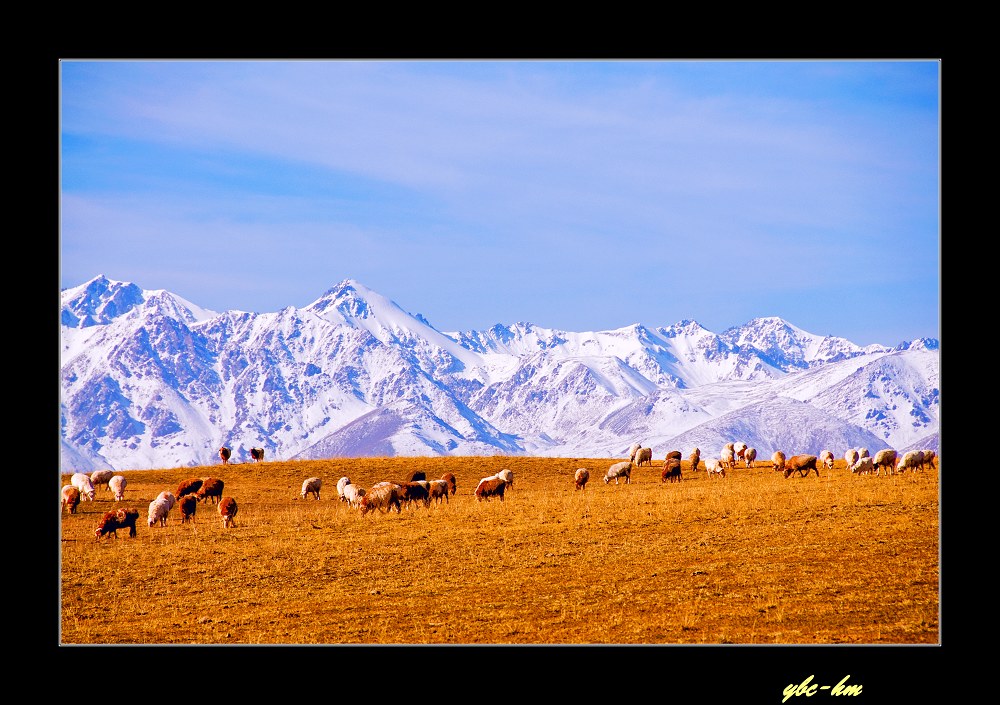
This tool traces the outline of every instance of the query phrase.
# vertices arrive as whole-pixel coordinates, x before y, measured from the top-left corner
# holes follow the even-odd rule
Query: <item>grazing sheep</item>
[[[180,498],[187,494],[196,494],[201,489],[203,482],[203,478],[191,478],[184,480],[179,484],[175,494],[176,494],[176,498]]]
[[[449,487],[448,482],[442,479],[437,480],[431,480],[428,482],[429,488],[429,496],[436,504],[440,504],[442,499],[449,503]]]
[[[819,456],[819,461],[827,467],[827,469],[832,470],[834,466],[834,457],[833,453],[829,450],[823,449]]]
[[[349,477],[344,476],[339,479],[337,485],[337,490],[338,496],[340,501],[346,501],[344,489],[348,485],[352,483]]]
[[[867,448],[860,448],[859,451],[859,458],[861,458],[870,457],[869,452]]]
[[[937,456],[936,451],[928,449],[923,449],[923,464],[928,465],[933,469],[934,469]]]
[[[805,477],[809,475],[810,470],[815,471],[816,475],[820,476],[817,465],[818,459],[815,455],[799,454],[791,457],[786,460],[784,467],[784,477],[787,479],[793,472],[799,472],[800,476]]]
[[[161,492],[157,495],[156,499],[161,499],[165,500],[169,504],[169,508],[172,509],[177,502],[177,500],[174,494],[167,490]]]
[[[181,498],[179,504],[179,508],[181,515],[181,523],[194,522],[195,515],[198,503],[196,495],[188,494]]]
[[[235,527],[235,516],[237,515],[238,509],[235,499],[227,496],[222,498],[218,505],[218,511],[224,528]]]
[[[634,443],[629,447],[627,455],[630,461],[634,462],[636,452],[642,447],[641,443]]]
[[[71,478],[71,484],[79,490],[82,498],[87,501],[94,501],[95,491],[93,484],[89,476],[83,473],[74,473]]]
[[[785,467],[786,457],[782,451],[778,450],[772,456],[772,464],[774,472],[783,472]]]
[[[633,465],[631,461],[623,461],[610,466],[606,474],[603,479],[606,484],[609,484],[611,479],[615,479],[615,485],[619,484],[620,478],[624,478],[626,484],[630,484],[630,476]]]
[[[903,473],[908,469],[912,471],[921,470],[924,463],[924,453],[921,449],[905,452],[897,462],[895,470],[899,473]]]
[[[874,468],[873,459],[869,456],[861,457],[851,466],[851,472],[854,474],[870,474],[874,472]]]
[[[357,506],[362,516],[375,509],[382,513],[390,512],[394,507],[397,513],[401,513],[401,500],[400,495],[401,487],[394,483],[383,482],[375,485],[359,500]]]
[[[415,502],[422,502],[425,507],[429,507],[431,499],[430,500],[429,489],[425,481],[416,481],[412,482],[407,482],[399,483],[400,491],[400,501],[409,506]]]
[[[70,514],[75,514],[81,497],[79,489],[71,485],[64,485],[61,491],[61,511],[68,508]]]
[[[155,499],[148,505],[147,518],[148,527],[152,528],[158,525],[165,528],[168,515],[171,508],[166,500],[159,499]]]
[[[350,507],[354,508],[358,507],[361,499],[366,493],[364,489],[351,483],[349,483],[344,486],[341,500],[347,502]]]
[[[649,465],[651,466],[652,462],[652,452],[651,448],[641,448],[636,451],[634,463],[636,466]]]
[[[586,485],[589,480],[590,474],[588,469],[584,468],[578,468],[574,475],[574,490],[585,490]]]
[[[450,472],[443,474],[441,479],[447,482],[449,486],[451,494],[453,497],[457,490],[457,484],[456,479],[454,474]]]
[[[672,450],[666,454],[665,458],[666,460],[673,459],[682,460],[682,455],[681,451],[677,450]]]
[[[508,483],[501,478],[495,476],[482,479],[475,490],[475,494],[477,501],[488,500],[494,496],[499,497],[501,503],[504,499],[504,494]]]
[[[724,447],[720,456],[720,462],[725,468],[731,470],[735,468],[736,460],[735,452],[731,443]]]
[[[681,481],[681,463],[680,459],[674,458],[668,458],[661,474],[661,482],[665,482],[669,480],[671,483]]]
[[[127,481],[125,477],[121,475],[114,475],[109,481],[108,485],[113,495],[116,502],[124,500],[124,493],[127,483]]]
[[[724,478],[726,475],[726,468],[720,459],[709,458],[705,460],[706,471],[709,477],[713,477],[718,475]]]
[[[755,467],[755,461],[757,454],[756,448],[750,447],[745,450],[744,455],[744,461],[747,468],[751,468]]]
[[[692,451],[689,457],[689,461],[691,465],[692,472],[697,472],[700,461],[700,449],[696,447]]]
[[[301,498],[306,500],[309,495],[313,495],[316,500],[320,500],[320,492],[322,482],[320,477],[310,477],[303,481],[301,488]],[[341,494],[341,499],[343,499],[343,495]]]
[[[512,471],[508,469],[503,469],[496,473],[496,477],[504,480],[508,487],[512,488],[514,481],[514,475]]]
[[[203,484],[195,494],[199,501],[211,499],[213,503],[218,503],[222,498],[224,487],[224,481],[213,477],[202,478]]]
[[[251,447],[250,449],[251,461],[254,462],[259,462],[263,461],[264,455],[264,449]]]
[[[873,463],[876,475],[881,475],[881,471],[883,467],[886,469],[886,474],[893,475],[897,459],[897,451],[893,449],[882,449],[876,453],[873,459]]]
[[[735,459],[744,460],[745,454],[746,449],[748,448],[747,444],[743,442],[740,442],[733,445]]]
[[[853,468],[857,462],[860,457],[859,452],[855,449],[851,448],[846,451],[844,457],[846,464],[848,468]]]
[[[106,490],[110,490],[109,483],[114,474],[112,470],[95,470],[90,475],[90,480],[96,491],[100,486],[104,486]]]
[[[222,462],[222,464],[227,465],[231,456],[231,449],[227,447],[221,446],[218,452],[220,458]]]
[[[130,508],[122,508],[105,513],[100,521],[98,526],[95,530],[95,536],[96,540],[100,540],[102,536],[109,534],[113,534],[117,540],[117,529],[129,528],[129,536],[134,538],[137,534],[136,525],[139,515],[138,509]]]

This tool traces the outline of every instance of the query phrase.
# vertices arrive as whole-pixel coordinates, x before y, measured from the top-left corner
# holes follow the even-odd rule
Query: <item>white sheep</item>
[[[303,481],[301,489],[301,495],[304,500],[311,494],[314,495],[316,500],[320,500],[321,478],[317,477],[310,477]]]
[[[109,488],[113,494],[116,502],[124,500],[124,493],[127,482],[125,477],[121,475],[115,475],[109,480],[108,484]]]
[[[168,505],[168,511],[172,509],[178,501],[175,496],[171,491],[166,490],[159,493],[156,498],[158,500],[162,499],[166,501]]]
[[[171,508],[167,501],[163,499],[155,499],[148,505],[147,520],[148,526],[152,528],[158,524],[162,527],[166,526],[167,517]]]
[[[873,459],[873,464],[877,475],[881,475],[881,471],[884,466],[886,473],[890,475],[894,473],[897,457],[897,451],[893,449],[882,449],[876,453]]]
[[[82,498],[88,501],[94,501],[95,491],[93,484],[89,476],[83,473],[74,473],[71,478],[71,484],[79,490]]]
[[[867,448],[860,448],[859,451],[859,459],[861,458],[870,457],[869,452]]]
[[[851,468],[851,472],[854,474],[871,474],[874,470],[874,465],[873,460],[869,455],[864,457],[859,457],[855,464]]]
[[[96,491],[99,486],[104,486],[106,490],[110,490],[109,483],[110,480],[114,474],[112,470],[94,470],[89,477]]]
[[[786,456],[783,451],[777,450],[772,454],[772,467],[775,472],[783,472],[785,468]]]
[[[851,448],[846,451],[844,457],[846,464],[848,468],[852,468],[857,462],[860,457],[859,452],[855,449]]]
[[[722,477],[726,477],[725,467],[721,459],[708,458],[704,460],[706,471],[709,477],[716,475],[720,475]]]
[[[937,455],[935,451],[930,449],[923,449],[923,465],[929,465],[934,470],[934,465]]]
[[[633,462],[636,466],[649,465],[651,466],[652,462],[652,450],[648,447],[644,447],[637,450],[634,455]]]
[[[748,447],[745,442],[740,442],[732,444],[735,458],[740,460],[744,460],[745,452]]]
[[[352,483],[348,483],[343,488],[343,493],[341,496],[341,500],[346,502],[350,507],[355,508],[359,507],[361,499],[366,493],[364,489]]]
[[[755,465],[755,461],[757,454],[756,448],[750,447],[745,450],[744,457],[744,461],[747,468],[753,468]]]
[[[580,468],[575,471],[574,478],[574,490],[585,490],[586,485],[589,480],[590,474],[588,469],[584,468]]]
[[[615,484],[619,484],[619,479],[623,477],[626,484],[630,484],[630,475],[633,465],[631,461],[622,461],[611,465],[603,479],[606,484],[610,483],[611,478],[615,480]]]
[[[340,501],[346,501],[344,489],[348,485],[352,483],[349,477],[344,476],[339,479],[337,485],[337,491]]]
[[[902,473],[907,469],[914,471],[921,469],[924,463],[924,452],[921,450],[913,450],[905,453],[898,461],[896,465],[896,472]]]
[[[733,448],[733,444],[729,442],[723,449],[719,459],[724,468],[731,469],[735,468],[736,456]]]
[[[820,453],[819,457],[819,461],[823,463],[828,469],[832,470],[834,466],[834,456],[832,451],[823,449]]]
[[[640,443],[633,443],[628,450],[628,456],[630,461],[634,461],[636,452],[642,447]]]

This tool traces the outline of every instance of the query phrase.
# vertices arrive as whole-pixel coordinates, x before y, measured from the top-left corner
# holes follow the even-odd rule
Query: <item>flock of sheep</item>
[[[147,521],[149,528],[165,526],[170,511],[177,506],[181,515],[181,523],[194,522],[195,513],[199,502],[217,504],[217,510],[225,529],[235,525],[234,519],[238,511],[236,501],[231,497],[223,495],[224,481],[211,477],[187,479],[180,483],[175,493],[168,490],[162,491],[147,507]],[[111,470],[97,470],[90,474],[74,473],[71,478],[71,483],[62,487],[61,492],[62,510],[75,514],[80,501],[94,501],[97,487],[104,487],[113,494],[115,502],[123,501],[127,482],[125,476],[115,475]],[[108,535],[117,536],[117,529],[128,529],[130,538],[136,536],[136,523],[139,517],[139,511],[133,508],[121,508],[106,512],[100,520],[95,532],[96,540]]]
[[[366,490],[352,483],[348,477],[341,477],[337,484],[338,499],[364,515],[376,509],[383,513],[402,510],[402,506],[447,502],[458,491],[455,476],[450,472],[435,480],[428,480],[422,471],[415,471],[401,482],[379,482]],[[167,490],[160,493],[147,507],[148,527],[165,526],[170,511],[177,505],[183,523],[193,521],[199,501],[216,504],[224,528],[234,527],[238,509],[235,498],[223,495],[224,482],[216,477],[184,479],[174,493]],[[930,449],[909,451],[901,455],[894,449],[884,449],[871,456],[866,448],[846,450],[844,458],[852,474],[894,474],[936,467],[937,453]],[[127,479],[108,470],[97,470],[90,474],[75,473],[61,491],[62,510],[74,514],[80,501],[94,501],[97,488],[104,487],[117,502],[123,501]],[[772,454],[771,467],[786,478],[797,472],[803,477],[813,472],[819,477],[819,464],[832,471],[835,457],[828,449],[818,455],[799,454],[788,457],[780,450]],[[705,458],[704,463],[708,477],[724,477],[741,462],[748,468],[755,467],[757,451],[745,443],[725,443],[718,458]],[[629,450],[629,459],[612,464],[603,477],[604,483],[630,484],[633,467],[652,466],[652,450],[636,442]],[[139,512],[132,507],[105,512],[94,532],[97,539],[127,528],[131,537],[135,536]],[[473,492],[479,502],[496,497],[503,501],[507,488],[513,486],[514,476],[512,470],[504,469],[494,475],[481,479]],[[667,453],[661,473],[661,482],[681,481],[681,451],[674,450]],[[300,497],[320,499],[322,478],[310,477],[303,481]],[[574,474],[574,490],[584,490],[591,476],[588,469],[579,467]],[[698,471],[702,459],[700,448],[694,448],[688,458],[692,471]],[[232,453],[225,446],[218,452],[223,464],[227,464]],[[263,459],[263,450],[254,448],[251,456],[256,463]]]

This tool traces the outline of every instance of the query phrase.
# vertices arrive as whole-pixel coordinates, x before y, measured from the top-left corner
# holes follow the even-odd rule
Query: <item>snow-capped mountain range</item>
[[[509,455],[618,458],[635,441],[652,448],[656,459],[673,449],[714,454],[728,441],[745,441],[766,459],[775,451],[817,454],[826,447],[840,457],[848,447],[938,448],[939,343],[925,338],[891,347],[876,345],[860,347],[842,338],[812,335],[779,318],[759,318],[717,334],[688,319],[663,328],[636,324],[610,331],[568,332],[521,323],[494,326],[487,331],[444,332],[357,281],[343,280],[305,308],[290,307],[271,313],[208,311],[176,295],[100,277],[61,292],[60,424],[62,472],[161,468],[213,464],[221,445],[232,447],[234,462],[249,459],[249,447],[265,447],[265,460],[368,456]]]

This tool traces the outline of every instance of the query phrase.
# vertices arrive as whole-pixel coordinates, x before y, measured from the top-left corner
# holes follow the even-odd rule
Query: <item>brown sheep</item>
[[[201,489],[203,482],[203,478],[190,478],[182,481],[178,486],[175,496],[178,499],[187,494],[196,494]]]
[[[499,497],[501,503],[504,499],[504,494],[507,486],[507,482],[497,477],[487,478],[480,481],[475,491],[475,495],[478,501],[487,500],[494,496]]]
[[[419,470],[413,470],[407,477],[406,482],[426,481],[426,475],[423,471]]]
[[[440,505],[442,499],[449,503],[449,486],[446,480],[428,480],[430,498]]]
[[[584,468],[580,468],[575,471],[574,479],[575,485],[574,490],[585,490],[586,485],[589,480],[590,474],[588,469]]]
[[[235,499],[231,497],[223,497],[218,504],[218,511],[223,523],[223,528],[235,527],[235,519],[238,509]]]
[[[401,513],[401,500],[400,495],[401,487],[394,483],[383,482],[375,485],[364,495],[360,499],[357,505],[361,515],[365,515],[370,511],[377,509],[382,513],[396,509],[397,513]]]
[[[801,454],[792,456],[785,461],[784,468],[784,477],[787,479],[793,472],[799,472],[800,476],[804,477],[809,475],[810,470],[815,471],[816,475],[820,476],[817,465],[818,457],[813,455]]]
[[[443,475],[440,479],[444,480],[448,483],[450,490],[450,494],[453,495],[457,492],[457,484],[456,479],[454,473],[448,472]]]
[[[679,458],[668,458],[664,465],[664,468],[661,475],[661,482],[665,482],[669,480],[671,483],[681,481],[681,462]]]
[[[194,522],[196,510],[198,502],[197,496],[192,494],[187,494],[180,499],[178,504],[181,514],[181,524],[190,521]]]
[[[129,528],[129,537],[137,536],[136,523],[139,517],[139,511],[133,508],[123,509],[106,512],[95,530],[95,536],[97,540],[108,534],[113,534],[117,540],[117,529]]]
[[[252,462],[259,462],[263,461],[264,455],[264,449],[251,447],[250,452]]]
[[[700,448],[694,448],[689,457],[689,461],[691,465],[692,472],[697,472],[699,467],[700,459]]]
[[[422,502],[425,507],[429,507],[431,500],[427,481],[414,481],[399,483],[400,491],[400,501],[408,505],[417,502]]]
[[[222,464],[227,465],[231,456],[231,449],[224,446],[219,448],[219,456],[222,462]]]
[[[196,493],[197,501],[211,499],[213,504],[219,502],[222,497],[224,486],[224,480],[211,477],[207,477],[203,479],[203,484]]]
[[[71,485],[64,485],[61,491],[61,496],[62,510],[69,509],[69,514],[75,514],[81,498],[79,489]]]

